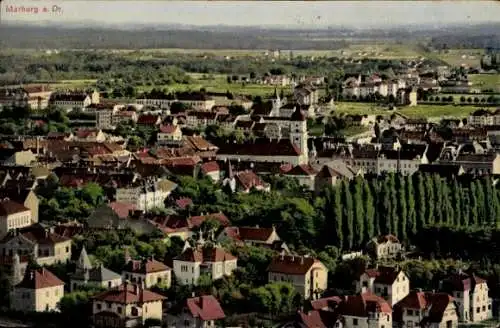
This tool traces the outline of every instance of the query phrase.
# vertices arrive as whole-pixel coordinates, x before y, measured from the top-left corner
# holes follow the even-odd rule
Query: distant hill
[[[451,47],[466,47],[473,48],[498,47],[500,24],[485,24],[474,26],[462,26],[433,28],[424,26],[412,26],[388,29],[370,29],[364,30],[333,28],[315,29],[298,29],[216,26],[197,27],[193,26],[151,25],[105,26],[97,27],[97,22],[82,22],[70,25],[56,24],[42,21],[35,24],[2,24],[0,31],[0,48],[76,49],[122,49],[155,48],[215,49],[288,49],[332,50],[346,47],[347,43],[357,39],[390,40],[404,42],[419,39],[431,40],[431,44],[439,48],[445,42]]]

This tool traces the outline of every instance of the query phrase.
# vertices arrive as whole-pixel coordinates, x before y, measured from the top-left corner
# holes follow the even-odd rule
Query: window
[[[108,281],[108,288],[111,288],[112,286],[112,282],[110,281]]]
[[[482,311],[486,311],[486,306],[483,306],[482,309]]]
[[[131,311],[131,315],[134,316],[138,316],[138,309],[136,307],[132,307]]]
[[[184,326],[187,327],[190,325],[190,321],[188,320],[184,320]]]
[[[358,325],[358,319],[353,319],[353,325],[356,326]]]
[[[476,313],[480,313],[480,307],[477,307],[476,309]]]
[[[407,315],[412,316],[413,314],[413,310],[407,310]]]
[[[98,302],[96,306],[98,310],[101,310],[102,309],[102,305],[99,303]]]
[[[408,321],[407,324],[407,328],[413,328],[413,321]]]
[[[122,307],[117,307],[117,312],[120,314],[122,314]]]

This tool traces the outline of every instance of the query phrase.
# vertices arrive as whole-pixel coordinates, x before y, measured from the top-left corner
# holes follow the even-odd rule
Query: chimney
[[[301,265],[304,265],[304,256],[301,256]]]
[[[295,256],[293,255],[292,254],[291,261],[294,262]]]
[[[195,292],[193,290],[192,294],[192,298],[195,298],[196,296]]]

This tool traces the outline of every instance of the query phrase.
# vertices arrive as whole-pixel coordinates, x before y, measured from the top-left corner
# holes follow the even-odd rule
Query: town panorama
[[[134,1],[124,1],[114,10],[99,4],[68,2],[43,7],[44,2],[3,2],[0,35],[0,327],[113,328],[159,327],[402,328],[496,328],[500,322],[500,154],[500,11],[486,2],[474,2],[474,7],[445,2],[329,3],[310,2],[282,7],[281,2],[239,3],[241,10],[226,2],[189,2],[173,4],[163,11],[149,6],[168,6],[166,1],[132,8]]]

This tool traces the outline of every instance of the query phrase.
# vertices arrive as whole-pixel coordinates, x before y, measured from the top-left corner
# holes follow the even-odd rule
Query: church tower
[[[292,115],[290,119],[290,138],[293,144],[294,144],[301,150],[301,154],[305,157],[306,163],[308,158],[309,153],[307,144],[308,140],[307,122],[305,114],[301,111],[300,106],[296,106],[296,110]]]
[[[272,109],[270,115],[271,116],[276,117],[280,116],[280,109],[282,106],[282,100],[278,94],[277,89],[276,87],[274,93],[272,100]]]

